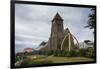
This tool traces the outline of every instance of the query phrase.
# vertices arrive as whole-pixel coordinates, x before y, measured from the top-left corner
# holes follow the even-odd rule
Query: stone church
[[[50,38],[49,36],[48,42],[46,42],[42,48],[39,50],[69,50],[67,51],[73,50],[77,50],[79,47],[78,40],[73,36],[68,28],[64,29],[63,24],[64,19],[63,21],[63,19],[59,14],[58,12],[54,17],[51,22],[52,22],[51,31]],[[74,39],[75,39],[77,43],[75,45]]]

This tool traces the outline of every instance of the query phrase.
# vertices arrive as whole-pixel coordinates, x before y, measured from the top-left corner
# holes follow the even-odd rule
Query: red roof
[[[26,48],[23,50],[33,50],[33,48]]]

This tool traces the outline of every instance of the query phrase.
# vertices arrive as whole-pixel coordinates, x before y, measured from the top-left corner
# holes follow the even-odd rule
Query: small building
[[[23,52],[29,52],[27,53],[32,52],[33,52],[33,48],[24,48]]]
[[[92,41],[87,40],[89,41],[87,41],[86,39],[85,41],[80,43],[80,48],[92,48],[94,46],[94,42]]]

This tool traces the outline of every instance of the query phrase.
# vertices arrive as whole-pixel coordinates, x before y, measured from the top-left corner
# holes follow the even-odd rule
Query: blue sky
[[[93,42],[93,30],[87,29],[89,28],[84,28],[84,26],[86,26],[88,18],[89,13],[91,12],[90,9],[92,8],[85,8],[71,7],[67,7],[53,6],[37,5],[21,4],[16,4],[15,7],[15,52],[19,52],[23,50],[25,48],[29,47],[33,48],[37,48],[39,44],[43,41],[48,41],[49,36],[50,38],[51,28],[51,21],[57,12],[58,12],[63,19],[64,19],[63,26],[64,24],[64,30],[65,28],[69,28],[69,29],[73,35],[77,38],[79,42],[81,42],[88,39],[88,40],[92,40]]]

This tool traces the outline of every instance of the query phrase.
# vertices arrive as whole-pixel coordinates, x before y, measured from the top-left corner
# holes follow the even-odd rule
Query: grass
[[[75,62],[80,62],[91,61],[95,61],[93,59],[82,57],[60,57],[50,56],[46,57],[48,58],[43,58],[35,60],[33,61],[53,61],[53,63],[62,63]]]
[[[95,61],[93,59],[82,57],[56,57],[52,55],[51,56],[37,55],[30,55],[32,56],[27,56],[27,58],[23,60],[22,65],[21,63],[20,67],[27,67],[32,66],[39,65],[43,64],[41,65],[46,64],[59,63],[64,63],[77,62],[82,62],[91,61]],[[37,58],[32,58],[35,56]]]

